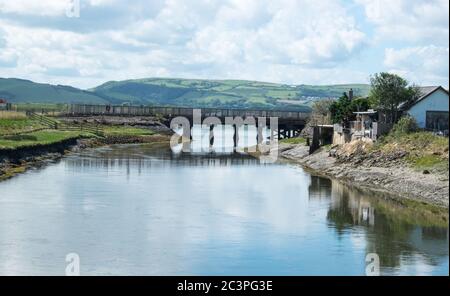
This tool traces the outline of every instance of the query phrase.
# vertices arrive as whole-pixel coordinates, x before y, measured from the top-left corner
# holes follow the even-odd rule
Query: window
[[[426,114],[426,128],[430,130],[439,131],[444,131],[449,129],[449,112],[447,111],[427,111]]]

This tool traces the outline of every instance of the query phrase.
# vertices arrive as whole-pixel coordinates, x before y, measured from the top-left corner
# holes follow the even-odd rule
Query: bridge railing
[[[194,108],[178,107],[163,107],[141,106],[122,106],[100,105],[72,104],[69,108],[68,114],[75,116],[98,115],[138,116],[155,116],[159,115],[166,116],[184,116],[188,117],[192,116]],[[309,117],[309,113],[303,112],[287,111],[265,110],[224,109],[220,108],[199,108],[202,113],[202,117],[211,117],[209,116],[224,117],[276,117],[286,119],[305,120]]]

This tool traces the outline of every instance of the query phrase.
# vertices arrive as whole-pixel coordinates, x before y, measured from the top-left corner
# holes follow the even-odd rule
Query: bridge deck
[[[277,117],[282,120],[305,121],[309,118],[309,113],[303,112],[286,111],[264,110],[225,109],[219,108],[196,108],[174,107],[163,107],[141,106],[120,106],[98,105],[90,105],[74,104],[69,106],[69,114],[77,116],[98,115],[109,115],[132,116],[154,116],[159,115],[173,117],[179,116],[192,117],[194,109],[200,109],[202,113],[202,118],[211,116],[222,117]]]

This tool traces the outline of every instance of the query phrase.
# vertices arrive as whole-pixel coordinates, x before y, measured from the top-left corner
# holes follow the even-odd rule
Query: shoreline
[[[309,147],[299,144],[280,144],[279,151],[280,157],[288,162],[300,165],[307,171],[316,175],[335,179],[345,184],[363,189],[381,193],[386,193],[394,199],[403,202],[413,201],[426,205],[430,205],[448,209],[449,203],[448,193],[449,188],[448,179],[435,175],[425,175],[405,166],[400,166],[396,168],[390,167],[356,165],[349,162],[341,162],[329,155],[331,154],[322,148],[309,156]]]
[[[81,151],[88,148],[92,148],[118,144],[133,144],[156,143],[165,143],[170,141],[170,135],[155,134],[144,136],[111,136],[104,138],[83,138],[81,137],[68,139],[55,143],[30,147],[29,146],[21,148],[0,150],[0,182],[10,179],[31,169],[39,168],[47,164],[52,163],[73,152]]]

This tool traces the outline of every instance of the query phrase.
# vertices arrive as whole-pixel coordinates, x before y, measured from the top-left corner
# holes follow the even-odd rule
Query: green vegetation
[[[23,113],[13,112],[0,112],[0,136],[5,135],[9,135],[15,133],[24,133],[38,129],[43,128],[39,123],[33,120],[28,119]]]
[[[65,111],[68,109],[68,104],[63,104],[41,103],[17,103],[19,104],[14,104],[14,110],[21,112],[31,111],[41,113],[42,111],[49,114],[50,115],[54,113]]]
[[[332,123],[331,118],[331,114],[330,110],[331,106],[335,103],[335,100],[331,99],[325,99],[323,100],[319,100],[314,102],[312,106],[312,112],[309,120],[309,124],[313,126],[314,125],[321,124],[323,125]]]
[[[333,85],[323,86],[301,85],[295,86],[280,84],[250,81],[232,80],[210,80],[154,78],[122,81],[111,81],[90,90],[81,90],[68,86],[41,84],[19,79],[0,79],[0,98],[4,98],[15,104],[19,104],[17,110],[21,111],[28,110],[52,112],[56,112],[66,109],[66,104],[75,103],[109,104],[163,105],[168,106],[243,108],[252,109],[262,108],[267,109],[310,111],[310,107],[315,100],[333,97],[338,97],[346,90],[353,88],[357,96],[367,96],[370,86],[363,84]]]
[[[413,117],[409,116],[404,116],[395,124],[391,132],[394,135],[399,135],[408,134],[419,131],[419,127],[416,121]]]
[[[116,82],[109,82],[91,90],[105,97],[109,97],[135,104],[150,104],[183,106],[240,108],[255,109],[261,108],[308,111],[313,99],[339,96],[344,90],[354,87],[357,93],[363,95],[368,93],[368,85],[309,86],[305,85],[295,86],[251,81],[229,80],[201,80],[150,78],[150,79],[131,80]]]
[[[355,116],[354,112],[359,111],[367,111],[371,106],[370,101],[364,98],[355,98],[351,101],[345,92],[337,101],[333,102],[329,105],[329,110],[331,114],[331,119],[333,123],[346,123],[352,120],[354,120]]]
[[[104,129],[105,136],[147,136],[156,134],[152,131],[153,130],[142,128],[133,127],[127,126],[105,126]]]
[[[425,170],[441,172],[448,172],[449,167],[448,163],[449,159],[449,138],[445,137],[437,136],[429,132],[421,131],[416,131],[415,123],[410,118],[404,117],[397,123],[389,134],[378,141],[373,148],[375,150],[379,150],[387,154],[399,151],[405,151],[408,163],[414,168],[418,170]]]
[[[16,79],[6,79],[0,78],[0,98],[4,98],[13,103],[51,103],[56,104],[79,103],[85,103],[102,104],[107,103],[109,101],[96,94],[68,86],[55,85],[36,83],[28,80]]]
[[[384,72],[384,73],[375,74],[371,79],[371,89],[369,98],[379,110],[384,110],[390,114],[390,122],[397,122],[397,115],[401,104],[412,100],[418,96],[419,92],[418,88],[414,86],[408,86],[408,82],[400,76]]]
[[[282,139],[280,142],[280,143],[287,144],[306,144],[306,139],[305,139],[301,137],[295,137],[297,138]]]
[[[79,132],[71,132],[51,130],[41,131],[33,132],[25,134],[10,136],[4,136],[0,137],[0,149],[15,149],[23,147],[52,144],[65,140],[73,138],[77,138],[81,136],[90,136],[87,134],[82,134]]]

